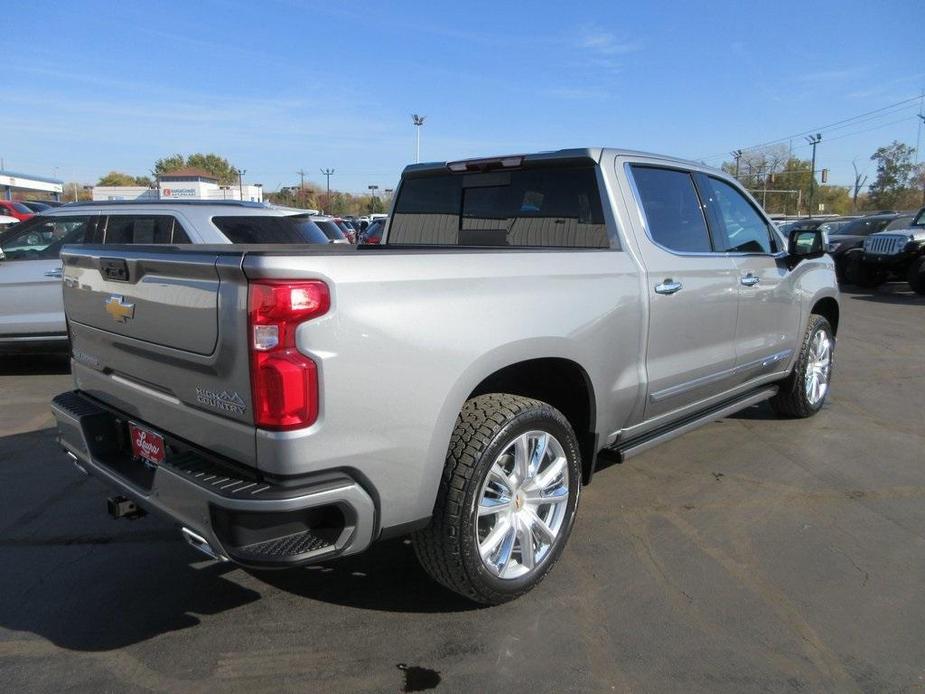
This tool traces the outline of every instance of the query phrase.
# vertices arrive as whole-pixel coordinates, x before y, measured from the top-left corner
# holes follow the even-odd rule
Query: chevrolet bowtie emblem
[[[105,307],[106,312],[117,322],[124,323],[128,320],[134,318],[134,304],[129,304],[124,302],[124,297],[120,295],[111,295],[106,302]]]

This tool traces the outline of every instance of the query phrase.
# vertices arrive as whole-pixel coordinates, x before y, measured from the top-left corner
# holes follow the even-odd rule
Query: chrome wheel
[[[807,400],[812,406],[816,406],[824,399],[828,389],[832,363],[832,340],[826,330],[819,330],[813,337],[810,344],[804,379],[804,387]]]
[[[476,525],[476,542],[483,564],[494,575],[502,579],[513,579],[521,577],[540,566],[549,553],[563,528],[569,499],[569,465],[563,446],[555,437],[547,432],[535,430],[520,435],[504,449],[491,466],[482,485],[478,498]]]

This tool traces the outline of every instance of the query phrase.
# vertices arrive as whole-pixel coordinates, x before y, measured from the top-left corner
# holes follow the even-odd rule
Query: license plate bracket
[[[133,458],[140,459],[150,466],[156,466],[164,463],[166,457],[164,436],[133,422],[129,422],[129,436]]]

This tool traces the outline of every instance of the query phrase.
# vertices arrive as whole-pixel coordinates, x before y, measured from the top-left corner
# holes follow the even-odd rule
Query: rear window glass
[[[402,182],[391,220],[388,241],[389,245],[431,245],[610,248],[594,167],[579,168],[539,169],[463,174],[448,174],[406,179]]]
[[[10,207],[18,213],[23,214],[31,214],[32,210],[22,203],[13,201],[9,203]]]
[[[318,220],[313,220],[330,241],[339,240],[345,238],[342,232],[336,223],[332,221]]]
[[[651,237],[658,244],[670,250],[681,252],[712,252],[712,246],[700,203],[691,175],[687,172],[653,167],[632,166],[632,172]]]
[[[189,244],[190,240],[180,224],[175,218],[169,215],[119,216],[109,216],[105,232],[104,243],[109,244]]]
[[[330,243],[329,239],[315,223],[306,215],[294,215],[290,216],[237,216],[215,217],[211,220],[232,244],[279,244],[302,243]]]

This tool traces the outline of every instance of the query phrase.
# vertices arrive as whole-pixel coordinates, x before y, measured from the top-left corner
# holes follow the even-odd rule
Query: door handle
[[[740,281],[742,285],[751,287],[757,285],[760,281],[759,277],[749,272],[745,275],[741,277]]]
[[[58,268],[44,273],[44,277],[57,278],[62,278],[62,268]]]
[[[670,278],[663,281],[662,283],[655,286],[655,292],[659,294],[670,295],[682,290],[683,286],[680,282],[676,282]]]

